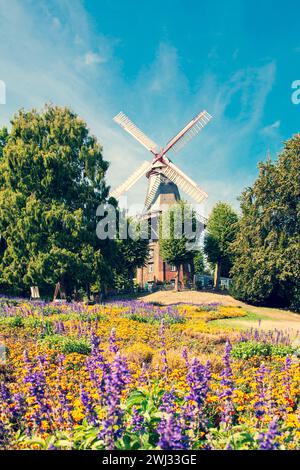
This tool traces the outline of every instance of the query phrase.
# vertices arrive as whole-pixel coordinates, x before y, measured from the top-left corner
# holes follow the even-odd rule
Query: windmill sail
[[[146,210],[149,209],[153,202],[157,193],[161,180],[162,176],[159,174],[156,175],[151,177],[154,178],[154,183],[149,187],[145,202],[145,208]]]
[[[157,145],[132,122],[123,112],[120,112],[119,114],[114,117],[114,121],[117,123],[137,140],[146,148],[150,151],[155,154],[155,151],[157,147]]]
[[[184,173],[175,165],[169,161],[165,167],[160,171],[166,176],[180,188],[198,203],[200,203],[208,197],[207,193],[200,188],[195,182]]]
[[[113,191],[111,192],[110,196],[111,196],[117,199],[125,192],[129,190],[136,182],[150,170],[152,165],[151,162],[149,162],[145,161],[134,173],[132,173],[130,177],[121,185]]]
[[[191,121],[173,138],[169,141],[165,148],[163,152],[165,154],[171,149],[175,152],[177,152],[183,148],[190,140],[200,132],[203,128],[213,117],[206,111],[202,111]]]
[[[203,111],[194,118],[173,138],[168,142],[165,148],[158,151],[155,143],[145,134],[122,112],[114,117],[114,121],[130,134],[154,155],[152,162],[144,162],[124,183],[111,193],[112,197],[119,198],[121,194],[129,190],[145,173],[152,181],[149,186],[144,207],[148,210],[153,203],[163,175],[173,182],[194,200],[199,203],[208,197],[206,193],[190,178],[186,175],[175,165],[167,158],[166,153],[170,150],[178,151],[186,145],[193,137],[197,135],[212,118],[212,117],[207,111]]]

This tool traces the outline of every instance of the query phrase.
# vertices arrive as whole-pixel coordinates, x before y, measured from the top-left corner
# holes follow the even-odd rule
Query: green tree
[[[240,220],[237,238],[233,246],[235,258],[232,270],[233,282],[232,292],[237,298],[257,304],[265,304],[290,307],[300,312],[300,133],[288,141],[278,159],[273,162],[269,159],[259,165],[259,175],[253,186],[245,190],[241,197],[242,216]]]
[[[231,265],[232,256],[230,250],[231,243],[234,241],[236,234],[238,217],[229,204],[221,202],[219,202],[213,209],[209,217],[207,227],[207,232],[205,236],[204,246],[204,250],[209,262],[214,266],[214,287],[219,289],[220,278],[221,274],[228,275],[229,269]]]
[[[143,225],[139,219],[135,219],[131,217],[127,217],[124,213],[122,214],[118,213],[117,236],[114,247],[115,251],[114,275],[114,285],[119,290],[132,290],[134,286],[133,284],[133,280],[136,274],[136,269],[145,265],[149,251],[148,226],[147,220]],[[126,233],[127,237],[124,239],[121,238],[120,233]]]
[[[43,289],[52,291],[55,283],[60,281],[69,295],[74,289],[84,286],[88,290],[91,283],[95,282],[107,261],[106,256],[107,243],[98,240],[96,236],[96,207],[107,198],[108,190],[104,178],[108,165],[102,155],[102,148],[95,137],[91,136],[85,122],[68,109],[47,105],[41,114],[34,110],[28,112],[20,111],[11,121],[12,126],[10,132],[2,131],[0,135],[0,232],[6,248],[0,252],[0,287],[6,291],[26,293],[30,285],[37,284]]]
[[[159,236],[160,252],[163,260],[175,266],[176,270],[175,289],[179,290],[179,280],[181,268],[184,263],[192,263],[195,253],[195,245],[199,234],[196,229],[197,221],[195,211],[186,203],[181,201],[171,206],[166,212],[161,215],[159,222]],[[191,250],[190,242],[193,246]],[[186,235],[190,232],[189,236]]]
[[[3,154],[3,150],[7,142],[8,138],[8,132],[6,127],[2,127],[4,128],[0,129],[0,161],[1,161]]]
[[[194,256],[193,262],[194,266],[194,272],[197,276],[198,275],[204,274],[205,270],[205,268],[204,255],[202,250],[197,250]]]

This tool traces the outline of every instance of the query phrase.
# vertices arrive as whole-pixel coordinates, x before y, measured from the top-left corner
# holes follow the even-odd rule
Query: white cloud
[[[114,38],[109,40],[93,31],[88,16],[79,0],[63,0],[51,2],[51,8],[44,17],[38,7],[33,7],[16,0],[0,0],[1,15],[0,20],[0,78],[7,84],[7,104],[1,107],[0,125],[7,124],[13,113],[20,108],[42,107],[45,101],[70,106],[83,117],[103,145],[105,158],[111,162],[107,181],[113,186],[120,184],[144,160],[152,156],[111,120],[122,109],[158,144],[163,145],[197,113],[205,108],[214,116],[213,120],[192,143],[174,158],[177,165],[195,180],[208,192],[207,211],[217,200],[225,200],[236,205],[236,198],[244,187],[250,184],[256,176],[256,162],[264,157],[266,148],[262,148],[254,161],[249,162],[253,139],[262,127],[265,102],[272,88],[276,71],[274,63],[255,68],[239,70],[221,81],[215,75],[205,72],[192,87],[181,69],[177,51],[173,46],[165,43],[160,44],[154,61],[142,67],[134,81],[129,81],[123,76],[119,61],[114,58]],[[146,190],[146,180],[142,180],[129,193],[129,203],[143,200]],[[62,26],[55,28],[51,23],[51,18],[57,18]],[[14,34],[18,30],[18,41]],[[91,67],[101,63],[102,67]]]
[[[86,53],[84,57],[84,63],[89,66],[92,65],[96,64],[105,63],[106,61],[106,59],[99,54],[90,51]]]
[[[267,136],[271,135],[271,137],[274,133],[274,131],[276,131],[280,128],[281,122],[282,121],[278,120],[273,123],[269,125],[264,127],[261,131],[261,133],[267,135]]]
[[[53,16],[52,23],[53,27],[58,29],[61,28],[61,23],[59,19],[60,18],[54,17]]]

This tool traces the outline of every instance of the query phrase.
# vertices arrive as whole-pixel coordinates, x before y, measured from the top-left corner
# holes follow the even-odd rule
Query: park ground
[[[253,327],[258,327],[265,330],[274,330],[272,329],[285,330],[300,331],[300,315],[291,311],[275,308],[259,307],[247,304],[239,301],[227,294],[209,292],[189,291],[176,292],[174,291],[158,291],[142,297],[143,301],[157,303],[164,305],[189,304],[200,305],[214,303],[219,303],[225,306],[242,306],[247,313],[245,317],[220,320],[215,320],[212,323],[224,328],[245,329]]]

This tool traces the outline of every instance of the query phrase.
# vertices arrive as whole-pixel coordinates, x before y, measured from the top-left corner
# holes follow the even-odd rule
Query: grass
[[[249,328],[248,322],[258,321],[257,322],[257,323],[261,320],[270,320],[270,317],[267,316],[263,314],[258,314],[253,312],[247,311],[246,312],[246,313],[243,317],[223,319],[212,320],[210,323],[211,326],[214,326],[220,328],[229,329],[227,328],[232,328],[240,330],[241,329],[245,329]],[[241,324],[244,323],[244,325]]]

